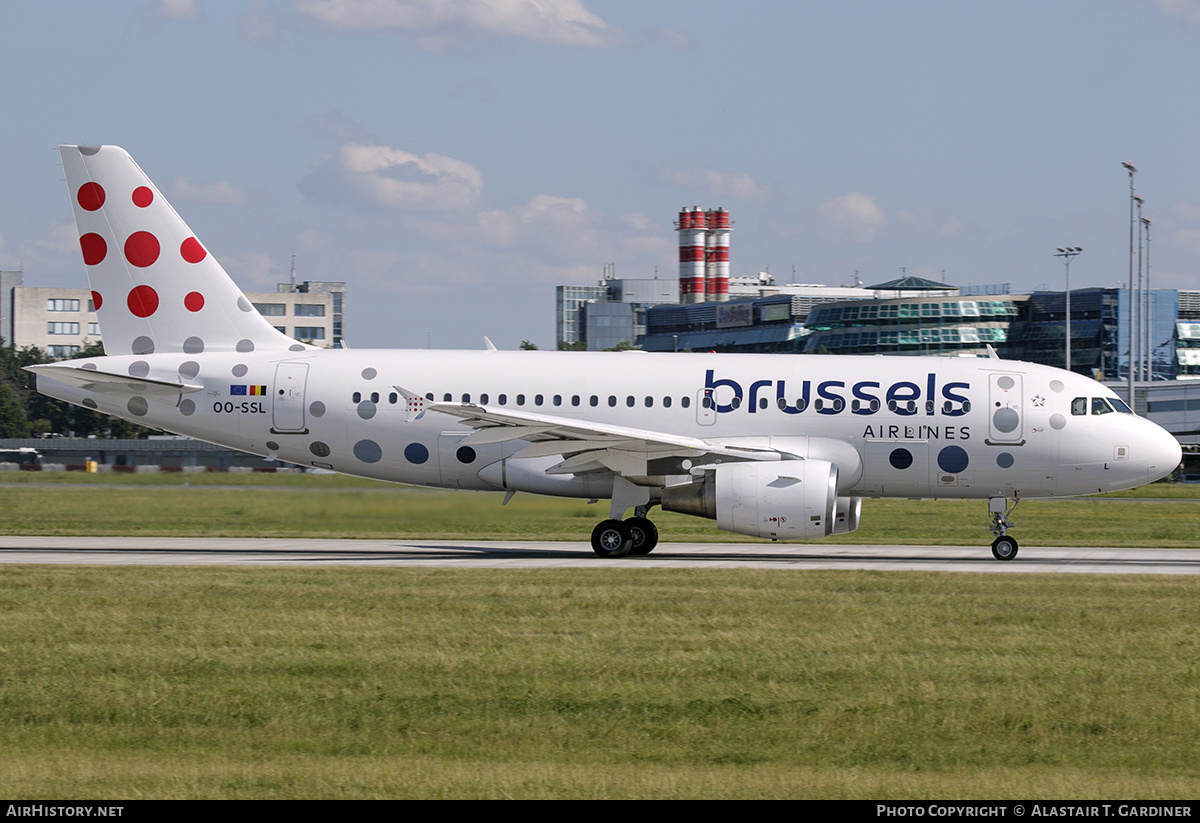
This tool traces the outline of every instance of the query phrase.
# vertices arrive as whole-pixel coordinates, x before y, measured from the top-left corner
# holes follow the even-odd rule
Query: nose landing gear
[[[999,561],[1011,561],[1017,556],[1019,548],[1017,541],[1011,537],[1007,536],[1007,529],[1016,524],[1008,518],[1019,503],[1019,498],[1014,492],[1014,499],[1012,505],[1008,506],[1007,497],[989,498],[989,509],[992,519],[991,532],[997,536],[992,545],[993,556]]]

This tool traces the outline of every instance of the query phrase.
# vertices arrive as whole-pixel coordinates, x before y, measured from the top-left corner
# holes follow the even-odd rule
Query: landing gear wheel
[[[632,545],[628,554],[635,556],[642,556],[650,554],[658,543],[658,531],[653,522],[646,518],[636,516],[622,522],[630,530],[632,538]]]
[[[598,556],[606,558],[620,558],[629,554],[633,543],[633,537],[630,528],[622,521],[611,519],[603,521],[596,526],[592,533],[591,542],[593,550]]]
[[[997,560],[1004,561],[1011,561],[1018,555],[1018,542],[1010,536],[1000,536],[992,543],[992,553]]]

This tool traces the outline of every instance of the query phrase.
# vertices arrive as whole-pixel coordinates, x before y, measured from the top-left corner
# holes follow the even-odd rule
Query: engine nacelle
[[[858,528],[861,514],[862,498],[841,496],[836,499],[833,534],[843,534],[852,532]]]
[[[782,461],[744,462],[719,465],[700,482],[663,489],[662,509],[715,518],[720,529],[751,536],[774,539],[814,539],[834,533],[838,498],[837,493],[838,468],[831,463],[819,460],[786,460]],[[858,508],[847,503],[846,520],[857,526]]]

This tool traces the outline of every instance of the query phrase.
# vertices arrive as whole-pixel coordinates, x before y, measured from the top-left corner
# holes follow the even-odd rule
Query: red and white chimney
[[[705,211],[698,207],[680,209],[677,227],[679,234],[679,292],[681,304],[692,304],[710,301],[728,301],[729,265],[729,244],[731,225],[729,213],[723,208]]]

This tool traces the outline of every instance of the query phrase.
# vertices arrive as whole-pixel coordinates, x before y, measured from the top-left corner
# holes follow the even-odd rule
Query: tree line
[[[56,360],[37,347],[13,348],[0,337],[0,438],[28,438],[53,433],[84,437],[145,438],[152,430],[88,409],[63,402],[32,390],[32,374],[23,370],[25,366],[49,363]],[[102,344],[93,343],[66,360],[104,356]]]

